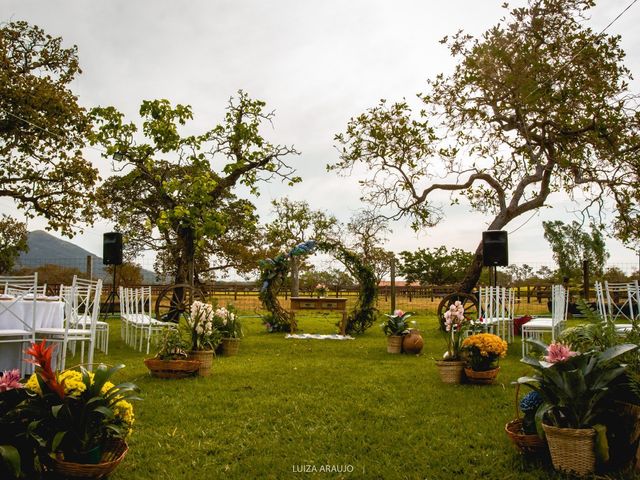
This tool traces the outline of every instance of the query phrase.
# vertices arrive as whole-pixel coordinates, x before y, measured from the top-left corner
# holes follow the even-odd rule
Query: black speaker
[[[110,232],[103,235],[103,265],[121,265],[123,260],[122,247],[123,247],[122,238],[122,234],[118,232]]]
[[[508,239],[506,231],[497,230],[483,231],[483,266],[508,266]]]

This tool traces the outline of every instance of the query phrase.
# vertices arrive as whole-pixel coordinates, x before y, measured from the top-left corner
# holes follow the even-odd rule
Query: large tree
[[[553,256],[559,268],[560,277],[581,278],[583,260],[587,260],[589,264],[589,270],[599,277],[603,275],[605,264],[609,256],[602,233],[595,225],[591,225],[591,233],[585,231],[580,223],[576,221],[566,224],[561,221],[543,221],[544,237],[549,243],[553,252]]]
[[[69,85],[80,72],[76,47],[63,48],[61,38],[53,38],[41,29],[21,21],[6,24],[0,27],[0,163],[0,197],[12,198],[27,217],[42,216],[48,220],[49,227],[70,236],[74,226],[93,219],[92,191],[98,176],[97,170],[82,157],[81,149],[85,146],[86,136],[90,129],[90,120],[85,110],[80,106]]]
[[[107,157],[115,157],[116,168],[123,171],[108,179],[99,191],[103,216],[117,223],[131,249],[160,248],[173,263],[172,271],[176,283],[193,281],[197,254],[206,255],[207,243],[215,243],[239,222],[255,222],[252,205],[247,200],[239,200],[233,193],[236,186],[245,185],[253,194],[258,194],[260,181],[279,177],[290,184],[300,181],[286,161],[288,156],[298,153],[291,147],[272,144],[261,135],[263,122],[272,123],[273,113],[264,111],[265,103],[250,97],[240,90],[237,97],[230,99],[223,123],[199,135],[181,135],[178,129],[192,119],[191,107],[182,105],[173,106],[166,100],[144,101],[140,109],[142,133],[134,123],[124,123],[122,114],[112,107],[93,109],[96,126],[92,140],[104,146]],[[136,142],[143,135],[148,141]]]
[[[382,245],[387,241],[388,235],[392,233],[388,220],[381,217],[368,210],[363,210],[355,213],[346,225],[346,229],[349,236],[348,242],[351,249],[360,255],[364,263],[372,268],[378,284],[390,271],[394,256],[393,252],[385,250]]]
[[[299,244],[309,240],[314,240],[318,242],[336,241],[338,236],[337,227],[338,223],[336,218],[321,211],[312,209],[307,201],[292,201],[286,198],[272,201],[274,218],[266,227],[266,238],[270,244],[279,249],[289,250]],[[303,261],[298,255],[291,258],[291,296],[298,296],[300,283],[299,272]]]
[[[363,164],[371,174],[362,180],[363,198],[378,208],[393,207],[392,217],[411,217],[415,228],[433,225],[441,219],[442,211],[436,196],[449,193],[452,204],[465,198],[474,210],[491,216],[487,229],[499,230],[521,215],[546,205],[550,195],[561,191],[582,201],[582,208],[601,206],[606,198],[633,200],[637,194],[637,156],[640,146],[638,113],[634,96],[628,90],[629,72],[622,62],[624,57],[619,37],[602,35],[591,30],[584,21],[585,12],[595,4],[590,0],[530,0],[526,7],[516,9],[478,39],[460,32],[444,41],[458,62],[452,74],[437,76],[419,98],[423,105],[417,115],[405,101],[389,105],[384,101],[348,123],[346,132],[335,136],[341,149],[339,162],[328,167],[348,174],[356,164]],[[481,242],[459,288],[469,292],[476,284],[482,270],[482,246]]]
[[[464,277],[465,271],[469,263],[473,259],[473,254],[457,248],[452,248],[449,251],[446,246],[441,246],[437,248],[418,249],[415,252],[405,251],[400,252],[401,262],[399,266],[399,271],[400,275],[404,276],[407,282],[423,285],[449,285],[460,282]]]
[[[0,274],[6,274],[12,271],[21,252],[28,252],[28,232],[25,224],[3,214],[0,218]]]

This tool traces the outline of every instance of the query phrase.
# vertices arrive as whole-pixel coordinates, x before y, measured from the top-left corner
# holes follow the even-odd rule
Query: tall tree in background
[[[314,240],[318,242],[329,241],[335,242],[338,236],[337,227],[338,223],[335,217],[318,210],[312,210],[307,201],[291,201],[285,197],[281,199],[272,201],[274,220],[266,226],[266,239],[272,245],[282,250],[289,250],[298,244],[310,240]],[[291,296],[298,296],[300,282],[299,275],[301,264],[301,258],[295,255],[291,260]]]
[[[68,87],[80,71],[77,55],[77,47],[62,48],[62,38],[53,38],[41,29],[21,21],[5,24],[0,27],[0,164],[0,197],[12,198],[27,217],[42,216],[48,220],[48,227],[70,237],[79,222],[91,222],[94,214],[92,196],[93,188],[98,176],[97,170],[84,159],[80,150],[84,147],[91,123],[86,111],[78,105],[77,99]]]
[[[636,97],[628,91],[629,70],[622,63],[624,56],[619,37],[596,34],[584,22],[585,12],[595,4],[590,0],[530,0],[526,7],[513,9],[508,17],[476,39],[461,32],[443,40],[458,63],[450,76],[438,75],[425,94],[418,96],[424,105],[416,116],[406,101],[389,105],[384,101],[348,123],[346,131],[335,137],[341,149],[339,161],[327,168],[348,174],[361,163],[370,174],[362,180],[363,199],[378,209],[393,208],[393,218],[410,217],[416,229],[436,224],[443,216],[435,197],[442,193],[449,193],[452,204],[466,198],[473,210],[490,215],[488,230],[499,230],[522,215],[545,205],[551,193],[563,191],[572,198],[575,192],[586,198],[585,207],[602,206],[607,198],[633,201],[638,194],[637,153],[640,147],[639,120]],[[482,246],[480,242],[459,288],[467,293],[476,285],[482,270]]]
[[[376,215],[372,211],[364,210],[353,215],[353,216],[347,224],[348,241],[354,251],[360,255],[364,263],[372,267],[378,284],[390,272],[391,264],[394,259],[394,254],[384,249],[382,246],[388,239],[388,235],[392,233],[387,220]]]
[[[582,270],[582,260],[588,260],[589,270],[599,277],[603,275],[605,264],[609,256],[602,233],[595,226],[591,224],[591,233],[584,231],[581,224],[575,221],[569,224],[559,221],[544,221],[543,225],[545,238],[549,243],[553,252],[553,256],[559,268],[558,272],[561,277],[580,278]]]
[[[21,252],[28,252],[28,233],[25,224],[3,214],[0,218],[0,274],[6,274],[12,271]]]
[[[192,119],[191,107],[182,105],[173,106],[166,100],[144,101],[141,106],[142,132],[149,142],[137,144],[138,128],[134,123],[124,123],[122,114],[112,107],[97,108],[92,111],[97,126],[92,141],[106,147],[106,157],[116,157],[116,168],[124,172],[110,177],[99,190],[103,217],[116,223],[131,248],[161,248],[174,265],[175,283],[193,281],[197,252],[205,255],[207,242],[215,242],[238,222],[255,223],[252,203],[236,198],[232,191],[241,184],[257,195],[261,181],[279,178],[290,184],[300,181],[286,161],[291,154],[298,154],[293,148],[269,143],[260,132],[264,123],[271,123],[274,114],[264,110],[265,103],[248,97],[246,93],[239,91],[238,96],[229,101],[224,121],[204,134],[181,136],[178,129]]]
[[[437,248],[418,249],[414,252],[404,251],[400,252],[399,274],[405,277],[406,281],[410,283],[418,283],[421,285],[450,285],[460,282],[464,277],[465,271],[470,262],[473,258],[473,254],[457,248],[453,248],[449,251],[446,246],[441,246]]]

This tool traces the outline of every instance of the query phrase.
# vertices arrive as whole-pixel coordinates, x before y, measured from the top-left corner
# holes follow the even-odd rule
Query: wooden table
[[[295,333],[297,327],[297,323],[295,319],[295,315],[297,311],[313,310],[342,312],[342,319],[340,325],[340,335],[346,335],[347,311],[346,306],[347,298],[331,298],[323,297],[319,298],[309,297],[291,297],[290,311],[291,317],[291,333]]]

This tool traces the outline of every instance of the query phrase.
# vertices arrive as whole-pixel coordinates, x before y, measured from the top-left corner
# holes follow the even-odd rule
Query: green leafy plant
[[[215,328],[220,332],[222,338],[243,338],[243,333],[240,321],[238,320],[238,316],[233,307],[230,304],[229,306],[216,308],[214,312],[213,320]]]
[[[175,360],[186,359],[188,355],[187,355],[186,351],[189,347],[189,343],[185,340],[177,329],[173,328],[165,328],[162,333],[162,337],[160,343],[160,347],[158,352],[155,357],[160,360]]]
[[[412,317],[412,313],[396,309],[392,315],[386,314],[387,320],[380,325],[383,331],[386,336],[393,336],[397,335],[400,336],[408,334],[410,330],[408,318]]]
[[[517,382],[528,386],[542,396],[544,403],[537,411],[537,419],[553,426],[564,428],[589,428],[596,424],[597,417],[603,410],[605,400],[609,394],[612,383],[625,372],[625,367],[620,365],[616,360],[626,353],[636,350],[639,346],[631,344],[616,345],[601,352],[593,350],[582,354],[570,350],[567,346],[557,343],[547,345],[537,340],[527,340],[536,350],[547,354],[542,361],[528,356],[521,361],[536,370],[537,375],[520,377]]]

